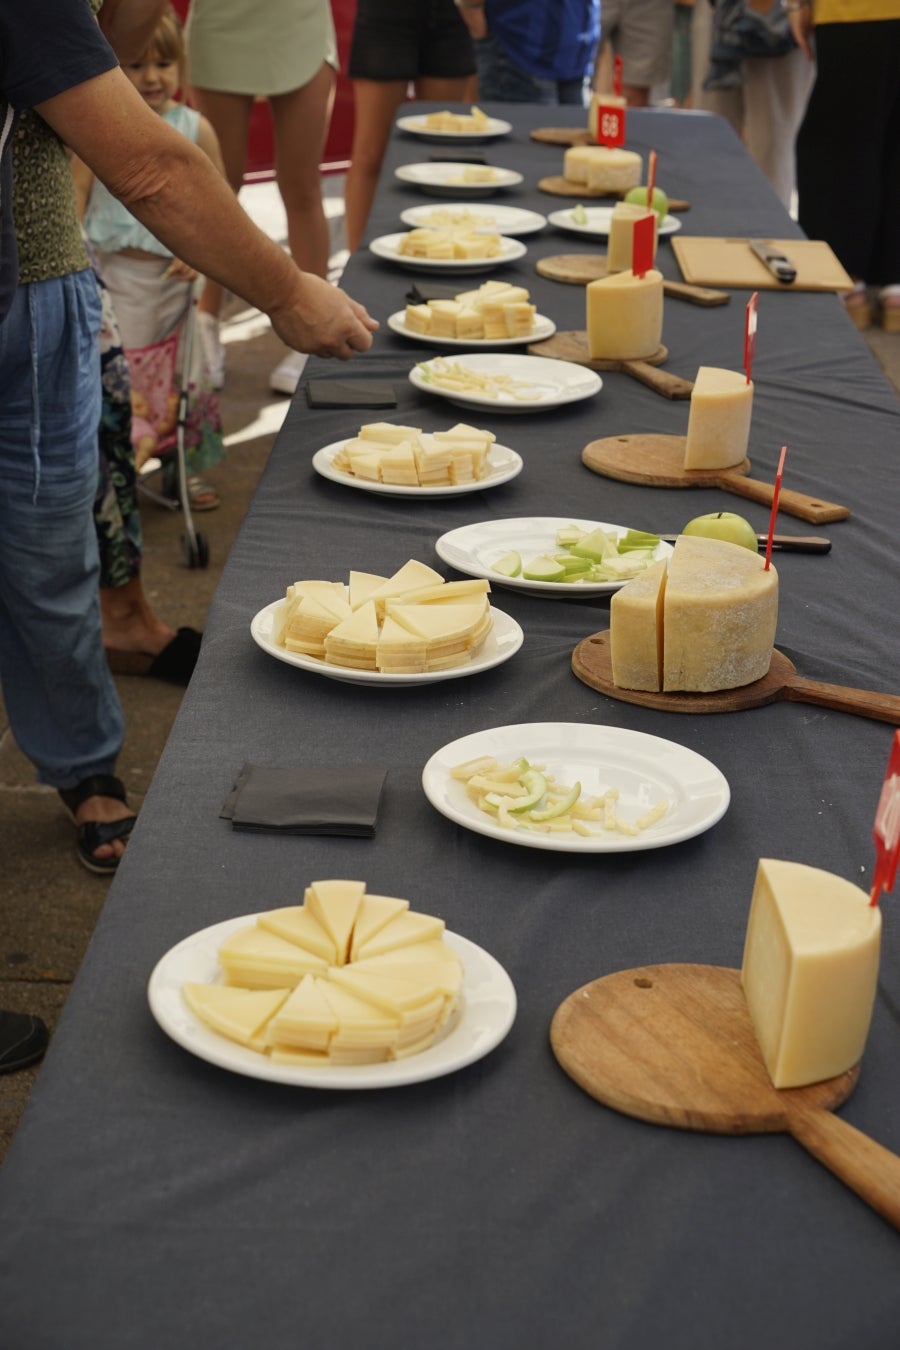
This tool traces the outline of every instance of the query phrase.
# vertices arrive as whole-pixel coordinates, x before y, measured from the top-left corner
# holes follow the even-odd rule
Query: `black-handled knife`
[[[778,249],[767,241],[759,239],[748,239],[749,247],[779,282],[786,285],[794,282],[797,274],[796,267],[790,259]]]
[[[825,537],[813,536],[791,536],[775,534],[773,538],[773,550],[815,553],[828,553],[831,548],[831,540]],[[674,534],[663,534],[658,537],[665,542],[674,543],[678,536]],[[765,548],[768,536],[764,534],[757,534],[757,539],[761,548]]]

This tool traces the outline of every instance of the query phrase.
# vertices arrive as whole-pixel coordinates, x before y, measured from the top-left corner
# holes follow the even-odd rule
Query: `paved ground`
[[[3,847],[0,874],[0,1008],[39,1013],[54,1028],[102,907],[109,883],[84,871],[75,860],[73,828],[55,793],[34,783],[31,767],[14,745],[0,701],[0,838]],[[222,395],[223,422],[230,442],[227,460],[207,475],[221,493],[221,509],[195,516],[195,525],[208,536],[211,560],[207,570],[187,570],[182,562],[180,516],[148,503],[143,511],[145,542],[144,585],[154,607],[174,627],[185,624],[202,629],[207,606],[286,409],[286,400],[268,392],[268,374],[284,353],[265,321],[233,302],[227,312],[228,379]],[[165,684],[136,677],[117,678],[127,720],[127,737],[119,768],[136,806],[142,801],[179,706],[181,691]],[[0,1077],[0,1160],[4,1157],[39,1069]],[[271,188],[252,189],[247,205],[275,238],[283,239],[283,223]],[[900,336],[889,337],[879,331],[871,334],[871,346],[900,393]],[[332,201],[334,247],[341,246],[339,200]],[[339,194],[340,183],[330,182],[327,191]]]

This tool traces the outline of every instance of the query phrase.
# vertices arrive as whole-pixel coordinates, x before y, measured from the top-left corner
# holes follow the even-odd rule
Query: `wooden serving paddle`
[[[608,275],[608,259],[606,254],[565,254],[539,259],[535,265],[538,275],[567,284],[584,285]],[[663,278],[663,289],[666,296],[679,299],[705,307],[711,307],[729,303],[731,298],[729,292],[670,280]]]
[[[717,470],[686,470],[683,465],[686,438],[682,436],[643,433],[604,438],[589,443],[582,452],[583,463],[592,471],[617,480],[650,486],[675,488],[716,487],[753,501],[772,506],[774,484],[748,478],[751,463],[747,460],[732,468]],[[846,507],[782,488],[779,498],[779,509],[816,525],[846,519],[850,513]]]
[[[586,332],[569,330],[556,333],[548,339],[528,345],[527,350],[530,354],[580,364],[597,371],[619,371],[630,375],[663,396],[670,399],[689,399],[693,388],[693,382],[656,368],[668,359],[668,350],[662,343],[656,351],[640,360],[617,360],[592,358],[589,351]]]
[[[620,688],[613,682],[609,629],[583,638],[574,649],[571,662],[573,673],[586,685],[620,701],[669,712],[702,714],[738,711],[760,707],[781,700],[806,703],[900,726],[900,696],[809,680],[797,674],[796,667],[784,654],[773,648],[770,669],[763,678],[738,688],[711,692],[645,691]]]
[[[777,1090],[772,1084],[759,1051],[737,970],[714,966],[677,964],[652,966],[617,972],[592,982],[571,994],[556,1011],[550,1029],[551,1046],[561,1067],[587,1093],[605,1105],[640,1120],[683,1129],[723,1134],[788,1133],[893,1226],[900,1229],[900,1158],[830,1112],[847,1100],[858,1079],[859,1065],[836,1077],[807,1087]]]
[[[590,132],[585,128],[553,127],[533,129],[530,133],[530,138],[541,143],[563,146],[567,147],[587,145],[591,143]]]
[[[584,183],[574,183],[559,175],[552,175],[539,180],[537,184],[538,189],[550,195],[584,199],[623,198],[629,189],[618,191],[588,188]],[[667,209],[671,212],[684,212],[690,209],[690,201],[669,197]]]

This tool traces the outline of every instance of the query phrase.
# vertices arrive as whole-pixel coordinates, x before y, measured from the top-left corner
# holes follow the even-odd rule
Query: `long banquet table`
[[[884,723],[797,702],[707,717],[653,711],[604,697],[572,676],[569,657],[580,638],[608,626],[608,603],[494,589],[493,601],[522,624],[526,641],[514,659],[484,674],[413,688],[373,688],[333,682],[273,660],[249,639],[250,618],[300,576],[344,577],[351,567],[387,574],[412,556],[435,565],[434,540],[449,528],[483,519],[551,514],[674,532],[700,512],[733,508],[765,530],[769,510],[718,491],[655,490],[599,478],[581,465],[581,447],[599,435],[685,431],[688,403],[667,401],[622,373],[609,374],[594,400],[527,417],[466,413],[411,388],[405,376],[415,360],[434,353],[382,329],[370,354],[347,369],[310,361],[308,375],[385,378],[399,394],[390,418],[437,430],[461,418],[486,426],[525,458],[520,477],[483,493],[414,502],[347,489],[312,472],[312,453],[384,413],[309,409],[300,387],[211,606],[200,662],[0,1180],[0,1343],[9,1350],[289,1347],[616,1347],[894,1350],[900,1323],[897,1233],[786,1135],[714,1136],[643,1124],[599,1105],[558,1068],[547,1038],[553,1011],[575,989],[614,970],[673,961],[738,966],[756,865],[761,855],[815,864],[867,887],[873,862],[872,825],[893,731]],[[491,1054],[457,1073],[390,1091],[319,1091],[254,1080],[207,1064],[169,1040],[147,1010],[146,981],[157,960],[185,936],[224,919],[299,901],[309,880],[359,876],[374,891],[402,896],[493,954],[513,979],[519,1006],[511,1033]],[[780,445],[788,444],[785,485],[850,507],[851,519],[822,528],[781,516],[783,532],[829,534],[829,555],[781,554],[778,644],[805,677],[872,690],[896,690],[898,582],[896,470],[900,406],[833,294],[761,294],[751,455],[755,477],[773,478]],[[426,759],[450,740],[484,728],[549,721],[629,729],[676,741],[711,759],[731,784],[731,806],[715,828],[671,848],[573,856],[513,846],[463,830],[430,807],[419,782]],[[683,225],[690,234],[800,236],[726,124],[710,116],[630,112],[629,145],[659,154],[659,183],[692,204]],[[383,766],[389,773],[374,839],[234,833],[218,811],[241,764]],[[860,1081],[841,1116],[891,1149],[900,1152],[900,942],[894,897],[884,896],[883,967]],[[692,378],[701,363],[741,367],[745,292],[713,310],[667,300],[664,333],[673,372]],[[561,171],[562,149],[529,141],[529,129],[581,119],[577,111],[506,105],[487,110],[513,120],[513,135],[487,147],[488,161],[523,171],[526,183],[502,200],[546,212],[567,204],[535,189],[538,178]],[[501,275],[524,284],[562,330],[584,327],[584,292],[536,276],[537,257],[581,251],[581,242],[550,228],[527,239],[528,255]],[[343,284],[381,320],[400,307],[412,276],[362,251],[352,258]],[[436,147],[394,136],[368,236],[396,231],[400,209],[431,200],[393,179],[395,165],[427,159]],[[662,270],[680,276],[668,243],[661,243]]]

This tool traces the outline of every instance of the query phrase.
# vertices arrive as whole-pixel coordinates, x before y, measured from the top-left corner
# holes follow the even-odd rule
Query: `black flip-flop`
[[[39,1060],[45,1052],[49,1039],[47,1027],[41,1019],[31,1014],[23,1014],[0,1010],[0,1073],[8,1073],[25,1067]]]
[[[118,840],[127,841],[135,824],[136,816],[130,816],[119,820],[106,822],[94,821],[76,823],[77,837],[76,851],[79,861],[90,871],[99,875],[112,875],[116,870],[122,858],[114,856],[99,859],[95,855],[99,846]],[[113,775],[97,774],[84,780],[72,789],[58,789],[59,796],[74,818],[76,810],[88,797],[99,796],[112,798],[127,805],[126,791],[121,781]]]
[[[203,634],[190,627],[181,627],[163,650],[155,655],[144,652],[132,652],[108,648],[106,654],[109,667],[114,674],[146,676],[185,686],[189,683],[198,658]]]

